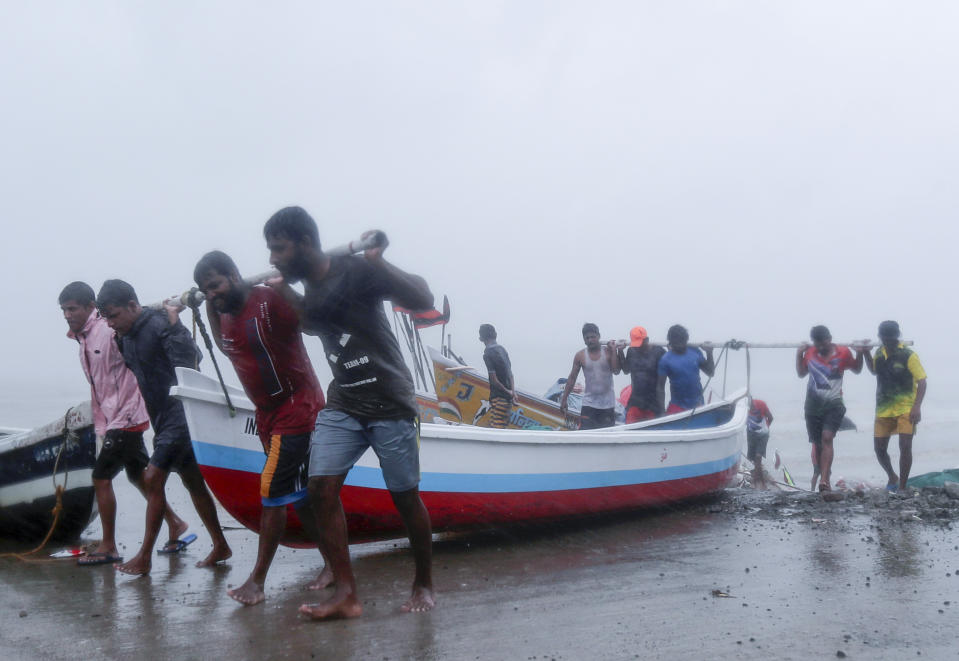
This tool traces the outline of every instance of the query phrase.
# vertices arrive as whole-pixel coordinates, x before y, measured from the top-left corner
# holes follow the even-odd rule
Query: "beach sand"
[[[245,530],[227,530],[236,555],[227,565],[211,570],[192,566],[209,549],[209,535],[195,527],[200,538],[180,556],[157,556],[149,578],[121,577],[111,567],[78,568],[70,560],[34,564],[0,559],[0,643],[5,659],[107,659],[146,656],[152,659],[549,659],[660,659],[959,658],[956,635],[959,600],[959,501],[935,492],[904,500],[875,490],[830,504],[811,494],[729,489],[720,497],[675,508],[577,522],[438,537],[434,545],[438,609],[426,614],[400,613],[413,574],[406,540],[351,546],[364,613],[358,620],[318,623],[297,615],[297,606],[320,596],[303,588],[319,569],[318,552],[280,548],[267,584],[267,602],[246,608],[227,597],[226,590],[247,578],[255,556],[256,536]],[[122,500],[120,534],[128,557],[135,551],[142,523],[139,502]],[[197,520],[178,484],[170,497],[181,513]],[[135,497],[120,478],[121,497]]]

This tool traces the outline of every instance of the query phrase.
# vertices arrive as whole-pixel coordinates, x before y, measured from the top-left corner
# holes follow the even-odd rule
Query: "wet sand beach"
[[[439,598],[437,610],[424,614],[400,613],[413,573],[405,539],[351,547],[365,615],[356,620],[318,623],[298,617],[296,607],[319,596],[303,589],[319,568],[317,552],[280,548],[268,581],[266,603],[245,608],[227,597],[226,590],[246,579],[255,556],[256,536],[245,530],[228,530],[235,559],[213,571],[192,566],[209,548],[209,535],[194,527],[200,538],[181,556],[155,557],[152,574],[144,579],[120,576],[110,567],[76,568],[71,561],[30,564],[1,559],[0,643],[6,659],[104,659],[146,655],[155,659],[254,658],[383,659],[701,659],[916,658],[959,658],[955,643],[959,600],[959,502],[932,491],[913,499],[891,498],[878,490],[830,504],[811,494],[729,490],[720,497],[667,510],[623,515],[572,523],[436,537],[435,577]],[[133,513],[120,521],[127,556],[136,550],[142,511],[128,505]],[[179,485],[170,491],[181,512],[190,511]]]

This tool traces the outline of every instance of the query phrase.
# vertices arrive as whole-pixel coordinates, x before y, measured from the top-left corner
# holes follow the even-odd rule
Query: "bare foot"
[[[114,565],[115,569],[120,572],[131,575],[145,575],[149,573],[152,565],[149,557],[139,553],[136,556],[126,563]]]
[[[93,555],[116,556],[120,555],[115,544],[115,543],[107,545],[102,540],[94,549],[88,552],[88,555]]]
[[[314,620],[323,620],[359,617],[362,613],[362,607],[354,593],[342,594],[338,592],[329,599],[323,602],[312,604],[304,604],[300,606],[299,612]]]
[[[414,585],[410,599],[400,608],[404,612],[423,612],[430,611],[435,605],[435,599],[432,588],[424,586]]]
[[[219,547],[215,545],[209,555],[203,560],[196,563],[195,567],[211,567],[232,557],[232,550],[227,546]]]
[[[333,584],[333,574],[327,565],[324,568],[314,581],[307,585],[307,590],[321,590]]]
[[[169,526],[169,532],[170,536],[167,544],[174,543],[189,529],[189,525],[183,519],[178,519],[178,522]]]
[[[265,595],[262,584],[256,583],[251,576],[243,585],[238,588],[226,591],[228,595],[237,601],[248,606],[257,604],[265,600]]]

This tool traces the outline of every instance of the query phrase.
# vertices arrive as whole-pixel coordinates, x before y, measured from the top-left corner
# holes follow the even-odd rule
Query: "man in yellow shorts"
[[[900,343],[900,329],[897,321],[883,321],[879,326],[878,333],[882,346],[878,348],[874,359],[868,349],[865,352],[865,363],[871,373],[877,376],[877,406],[874,436],[874,448],[878,461],[888,475],[887,491],[905,490],[912,464],[912,442],[916,426],[921,418],[921,405],[926,392],[926,374],[916,353]],[[892,434],[898,434],[900,450],[900,468],[898,477],[893,469],[888,452],[889,441]]]

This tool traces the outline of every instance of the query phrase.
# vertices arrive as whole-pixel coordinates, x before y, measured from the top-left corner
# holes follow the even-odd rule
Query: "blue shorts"
[[[392,492],[408,491],[418,486],[420,478],[419,463],[419,427],[415,418],[401,419],[367,419],[354,417],[347,413],[327,408],[319,411],[311,441],[309,477],[343,475],[350,470],[368,448],[372,447],[379,460],[386,486]]]

